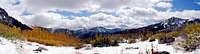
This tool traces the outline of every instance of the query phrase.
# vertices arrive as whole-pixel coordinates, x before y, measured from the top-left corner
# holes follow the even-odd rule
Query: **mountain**
[[[115,33],[117,34],[132,33],[145,32],[145,31],[158,32],[168,32],[173,31],[177,28],[181,28],[182,27],[186,24],[193,24],[200,23],[200,19],[197,18],[192,20],[187,19],[183,19],[175,17],[172,17],[168,19],[160,22],[158,23],[143,27],[135,29],[128,29],[121,31]]]
[[[45,28],[39,27],[41,28],[42,28],[42,29],[55,34],[62,33],[69,34],[74,36],[78,36],[76,37],[83,39],[91,37],[97,35],[97,34],[106,35],[112,34],[116,32],[120,31],[122,30],[118,28],[114,29],[109,29],[102,27],[96,27],[89,29],[84,29],[76,30],[72,30],[60,28],[55,29],[51,28]]]
[[[102,27],[93,27],[95,28],[87,29],[82,29],[74,31],[73,34],[79,37],[80,38],[86,38],[94,36],[98,34],[105,35],[113,34],[113,33],[123,30],[118,28],[113,29],[109,29]]]
[[[121,34],[133,33],[146,32],[168,32],[176,30],[176,28],[180,28],[184,26],[184,25],[189,23],[191,24],[200,23],[200,19],[197,18],[192,20],[187,19],[183,19],[175,17],[172,17],[168,19],[160,22],[158,23],[157,23],[143,27],[139,28],[127,29],[113,28],[115,29],[109,29],[102,27],[96,27],[89,29],[72,30],[66,29],[56,29],[48,28],[44,29],[52,33],[66,33],[70,34],[74,36],[76,36],[82,39],[83,39],[87,38],[92,37],[98,34],[101,35],[106,35]]]
[[[0,8],[0,23],[7,25],[12,27],[15,26],[21,29],[22,30],[28,30],[26,29],[31,30],[33,30],[31,28],[24,24],[23,24],[17,20],[10,16],[8,14],[4,9]]]
[[[175,17],[172,17],[166,20],[162,21],[161,22],[150,25],[144,27],[131,29],[122,29],[118,28],[114,29],[109,29],[102,27],[96,27],[89,29],[84,29],[76,30],[72,32],[71,33],[80,38],[86,38],[94,36],[98,34],[105,35],[121,34],[135,33],[139,33],[140,31],[140,33],[145,32],[168,32],[173,31],[178,29],[176,28],[181,28],[186,24],[193,24],[200,23],[200,19],[197,18],[192,20],[179,18]]]
[[[191,20],[187,23],[194,24],[200,23],[200,19],[196,19],[198,18]]]

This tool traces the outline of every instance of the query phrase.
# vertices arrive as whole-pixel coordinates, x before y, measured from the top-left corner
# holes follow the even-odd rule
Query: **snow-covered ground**
[[[158,44],[158,41],[150,42],[147,41],[139,42],[132,44],[120,43],[120,46],[112,47],[103,47],[99,48],[101,47],[87,48],[87,47],[77,50],[73,48],[75,47],[61,47],[51,46],[47,46],[32,42],[22,41],[14,41],[8,40],[4,38],[0,37],[0,54],[146,54],[148,50],[149,51],[150,51],[153,45],[153,48],[157,51],[166,51],[170,53],[171,54],[200,54],[200,49],[195,50],[197,51],[190,52],[186,52],[179,50],[177,50],[173,47],[175,46],[163,44]],[[43,48],[45,49],[40,52],[38,51],[34,51],[39,48]]]

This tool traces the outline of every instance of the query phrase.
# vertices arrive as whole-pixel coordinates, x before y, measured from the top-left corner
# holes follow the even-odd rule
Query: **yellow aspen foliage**
[[[3,34],[0,36],[10,39],[16,39],[27,40],[32,42],[36,42],[42,44],[56,46],[78,46],[80,45],[80,41],[79,39],[72,36],[70,36],[66,34],[63,33],[59,34],[53,34],[48,32],[36,27],[33,27],[33,30],[21,30],[18,28],[14,26],[12,27],[5,25],[0,23],[0,34]]]

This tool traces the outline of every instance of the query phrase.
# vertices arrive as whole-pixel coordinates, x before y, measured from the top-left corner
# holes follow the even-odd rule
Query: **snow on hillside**
[[[200,53],[200,49],[195,50],[197,51],[190,52],[186,52],[179,50],[175,50],[175,48],[171,45],[162,44],[158,44],[158,41],[150,42],[146,41],[134,43],[135,44],[120,43],[120,46],[112,47],[85,47],[81,49],[77,50],[73,48],[75,47],[61,47],[51,46],[47,46],[32,42],[22,41],[14,41],[8,40],[4,38],[0,37],[0,53],[3,54],[145,54],[151,50],[152,47],[152,45],[156,52],[157,51],[166,51],[170,53],[171,54],[198,54]],[[36,49],[41,49],[41,51],[39,50]]]

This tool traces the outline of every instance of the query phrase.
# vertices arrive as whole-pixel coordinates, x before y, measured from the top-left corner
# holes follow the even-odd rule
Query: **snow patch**
[[[93,54],[97,53],[100,54],[145,54],[151,50],[152,48],[152,46],[155,50],[156,51],[166,51],[170,53],[171,54],[198,54],[200,53],[200,49],[198,49],[192,52],[185,52],[180,50],[174,49],[176,48],[173,48],[177,46],[162,44],[158,44],[158,40],[154,41],[155,42],[142,41],[135,43],[131,44],[123,43],[118,44],[121,46],[111,47],[91,47],[91,49],[86,49],[86,47],[82,48],[83,49],[78,49],[78,50],[73,47],[65,47],[47,46],[40,44],[32,42],[24,41],[14,41],[8,40],[4,38],[1,38],[0,36],[0,53],[3,54]],[[43,50],[40,52],[33,51],[39,48],[40,47],[47,49],[48,50]]]

